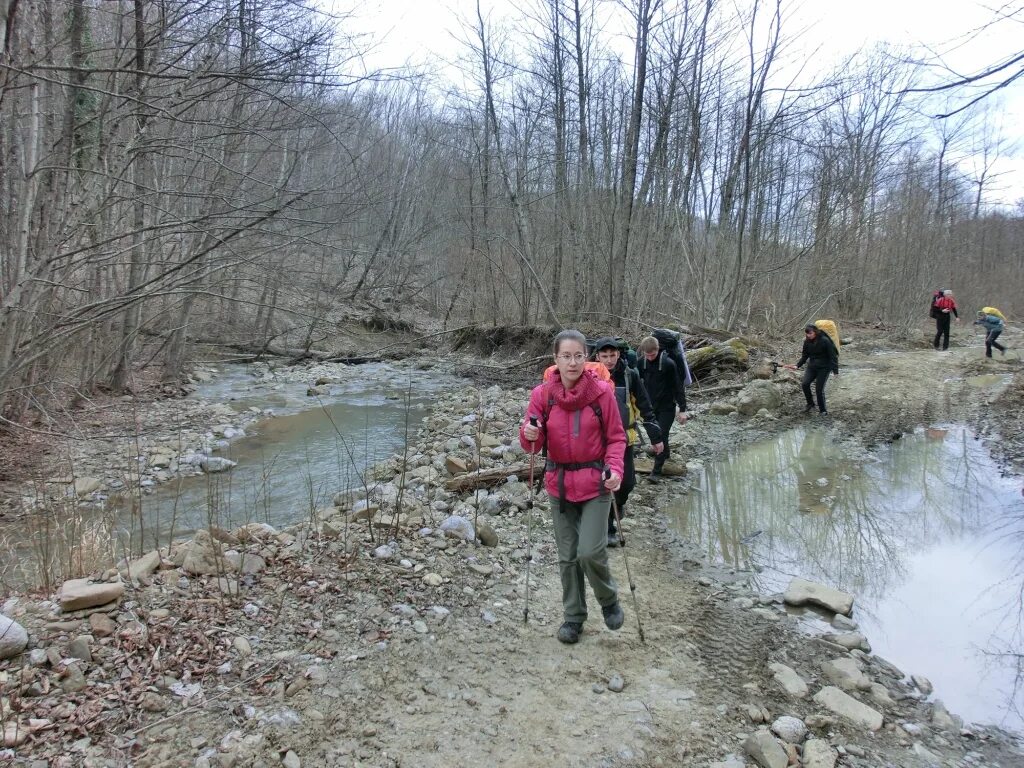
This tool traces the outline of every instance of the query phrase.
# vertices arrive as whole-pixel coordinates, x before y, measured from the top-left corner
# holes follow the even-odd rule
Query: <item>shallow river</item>
[[[679,530],[717,561],[758,571],[758,588],[767,593],[781,591],[795,574],[845,590],[856,596],[854,616],[875,651],[905,671],[926,676],[935,684],[937,698],[970,722],[994,723],[1024,732],[1024,720],[1012,709],[1024,707],[1024,694],[1014,690],[1014,670],[1004,654],[1024,652],[1024,608],[1024,503],[1019,482],[1004,479],[979,440],[960,427],[925,429],[869,453],[845,450],[822,428],[787,431],[773,440],[741,448],[696,473],[690,494],[672,510]],[[827,628],[823,622],[808,618],[807,627]]]
[[[452,377],[432,372],[396,368],[386,364],[366,364],[349,368],[344,381],[329,385],[330,394],[320,397],[323,407],[306,394],[308,383],[260,382],[241,367],[227,369],[212,382],[201,386],[192,396],[210,401],[228,403],[240,411],[253,407],[273,409],[275,415],[247,428],[249,436],[233,441],[228,449],[216,454],[239,462],[230,472],[191,477],[167,483],[142,499],[146,541],[158,535],[165,544],[172,522],[177,536],[212,523],[228,528],[255,521],[279,526],[308,518],[310,510],[330,504],[335,492],[360,485],[360,473],[369,465],[403,451],[406,444],[415,444],[417,431],[437,392],[459,385]]]

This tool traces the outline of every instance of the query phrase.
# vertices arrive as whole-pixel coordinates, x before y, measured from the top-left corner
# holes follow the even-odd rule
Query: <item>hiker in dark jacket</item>
[[[838,351],[830,336],[811,323],[805,326],[805,337],[802,349],[802,356],[795,366],[789,365],[785,367],[792,369],[800,369],[807,363],[807,369],[804,374],[801,383],[806,400],[805,412],[810,413],[815,405],[811,392],[811,382],[815,383],[815,394],[820,415],[827,415],[827,411],[824,390],[830,372],[839,376]]]
[[[653,407],[638,371],[628,365],[622,357],[619,340],[604,336],[595,343],[596,357],[610,371],[627,439],[624,457],[622,483],[614,495],[620,517],[625,515],[625,508],[630,492],[635,486],[634,447],[640,440],[637,417],[641,418],[649,439],[656,452],[662,451],[661,433]],[[617,547],[620,541],[616,535],[615,511],[609,510],[607,544],[611,547]]]
[[[995,315],[987,314],[983,311],[977,312],[977,318],[974,322],[975,325],[981,325],[986,329],[985,346],[985,356],[989,358],[993,358],[992,351],[993,347],[998,349],[1005,357],[1006,347],[996,341],[1004,329],[1005,325],[1002,319]]]
[[[656,454],[652,476],[660,476],[664,465],[670,454],[669,439],[670,431],[674,420],[683,425],[687,421],[685,388],[674,361],[665,353],[661,351],[658,341],[651,335],[641,340],[639,347],[638,369],[651,401],[661,433],[663,444],[663,450]]]
[[[957,307],[952,290],[943,290],[943,296],[934,302],[936,325],[936,333],[933,344],[935,349],[939,350],[940,338],[942,341],[942,351],[948,350],[950,333],[951,315],[959,321]]]

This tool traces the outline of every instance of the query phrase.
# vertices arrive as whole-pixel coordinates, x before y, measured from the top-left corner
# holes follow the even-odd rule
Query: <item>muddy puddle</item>
[[[870,452],[840,441],[836,434],[823,428],[794,429],[770,441],[744,447],[691,475],[691,493],[669,510],[680,532],[716,561],[757,572],[755,586],[765,593],[781,592],[795,575],[838,587],[856,595],[854,617],[876,653],[899,665],[905,672],[924,675],[935,683],[935,696],[970,722],[996,724],[1024,733],[1024,694],[1015,687],[1014,654],[1024,653],[1024,610],[1020,606],[1024,580],[1024,504],[1019,481],[1005,480],[979,440],[959,426],[924,429]],[[803,622],[810,631],[828,631],[829,626],[809,613]]]

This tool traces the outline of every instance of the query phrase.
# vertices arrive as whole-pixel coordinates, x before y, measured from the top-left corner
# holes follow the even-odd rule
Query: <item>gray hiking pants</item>
[[[599,604],[605,608],[617,602],[617,589],[609,568],[607,552],[607,523],[611,496],[606,494],[581,503],[564,502],[563,511],[559,511],[560,503],[558,498],[549,495],[550,507],[559,559],[564,621],[583,623],[587,618],[584,574],[589,582]]]

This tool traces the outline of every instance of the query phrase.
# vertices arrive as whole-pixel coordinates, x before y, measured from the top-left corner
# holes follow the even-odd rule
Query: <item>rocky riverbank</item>
[[[673,496],[688,492],[685,479],[639,485],[624,525],[629,547],[611,552],[613,570],[622,587],[627,624],[617,633],[589,621],[579,646],[561,646],[553,637],[561,618],[557,561],[544,503],[531,504],[528,463],[515,438],[527,390],[467,386],[441,397],[408,450],[372,469],[363,488],[345,489],[304,523],[280,531],[261,524],[204,531],[168,550],[148,553],[47,596],[19,596],[4,603],[8,660],[0,663],[6,757],[17,764],[59,766],[395,766],[506,765],[711,766],[1013,766],[1023,759],[1012,738],[995,729],[966,727],[944,708],[927,682],[873,654],[856,621],[856,598],[795,582],[785,594],[763,595],[751,588],[755,574],[717,566],[676,535],[661,513]],[[792,379],[781,377],[712,406],[710,398],[674,442],[692,462],[713,457],[737,443],[766,435],[792,420]],[[837,391],[833,408],[840,425],[868,435],[851,394]],[[624,555],[635,578],[637,603],[630,601]],[[794,606],[810,602],[816,612],[795,619]],[[524,622],[529,572],[529,620]]]

